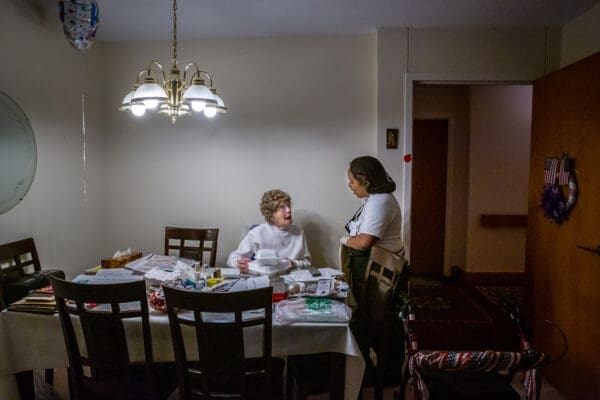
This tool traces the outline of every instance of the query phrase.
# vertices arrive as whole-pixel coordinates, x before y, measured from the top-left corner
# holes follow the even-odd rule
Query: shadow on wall
[[[309,250],[312,256],[312,264],[319,267],[324,266],[338,267],[338,256],[339,246],[337,240],[337,234],[333,232],[332,228],[321,215],[307,210],[298,209],[294,211],[294,222],[303,228],[306,236]]]

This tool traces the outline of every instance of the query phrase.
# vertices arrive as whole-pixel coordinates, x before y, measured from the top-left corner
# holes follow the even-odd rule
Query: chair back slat
[[[262,398],[270,398],[271,391],[272,353],[272,287],[240,292],[220,293],[193,292],[168,287],[164,288],[181,391],[186,396],[192,393],[201,393],[208,398],[216,393],[239,396],[246,399],[250,378],[254,383],[258,378],[262,383]],[[262,337],[261,354],[249,363],[245,345],[245,334],[247,329],[259,329]],[[188,353],[183,334],[184,329],[193,331],[196,349],[194,354]]]
[[[53,275],[61,278],[65,277],[64,271],[57,269],[42,269],[33,237],[5,244],[0,245],[0,309],[7,307],[12,303],[28,295],[31,290],[38,289],[43,287],[49,285],[48,276]]]
[[[406,260],[402,257],[387,250],[375,244],[371,249],[368,263],[365,272],[363,288],[363,292],[360,297],[361,300],[359,304],[361,308],[359,311],[362,317],[369,319],[369,323],[374,322],[382,322],[386,314],[390,312],[403,271],[407,264]]]
[[[30,238],[25,239],[6,244],[0,246],[0,275],[13,278],[15,276],[22,276],[28,273],[41,270],[41,267],[36,247],[33,239]],[[33,271],[28,271],[28,266],[32,266]]]
[[[209,261],[208,263],[210,267],[215,267],[216,261],[217,246],[219,230],[218,228],[187,228],[165,227],[165,236],[164,251],[165,255],[171,255],[171,251],[174,251],[178,257],[193,259],[203,264],[204,258],[204,253],[209,253]]]

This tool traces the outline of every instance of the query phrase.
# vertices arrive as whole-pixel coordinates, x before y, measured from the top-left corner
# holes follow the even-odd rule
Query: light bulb
[[[201,111],[205,110],[206,102],[202,101],[192,101],[191,104],[192,109],[197,112],[201,112]]]
[[[139,117],[145,114],[146,108],[144,104],[132,104],[131,106],[131,110],[132,114]]]
[[[217,113],[217,109],[213,107],[206,107],[204,110],[204,112],[205,116],[209,118],[213,118]]]
[[[157,107],[159,103],[159,101],[154,99],[149,99],[143,101],[145,108],[149,109],[153,109]]]

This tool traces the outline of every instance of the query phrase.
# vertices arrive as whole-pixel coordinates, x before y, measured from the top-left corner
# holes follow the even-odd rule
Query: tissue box
[[[106,259],[101,259],[101,264],[102,268],[121,268],[126,264],[134,260],[138,259],[142,257],[142,252],[133,252],[135,253],[114,258]]]

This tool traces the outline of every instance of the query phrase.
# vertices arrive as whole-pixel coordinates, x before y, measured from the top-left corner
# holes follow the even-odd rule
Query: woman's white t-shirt
[[[378,238],[377,244],[386,249],[394,253],[404,253],[404,247],[401,234],[402,220],[400,207],[394,195],[390,193],[380,193],[376,194],[369,194],[363,201],[362,208],[357,219],[349,223],[350,232],[350,236],[355,236],[359,234],[367,234]]]

